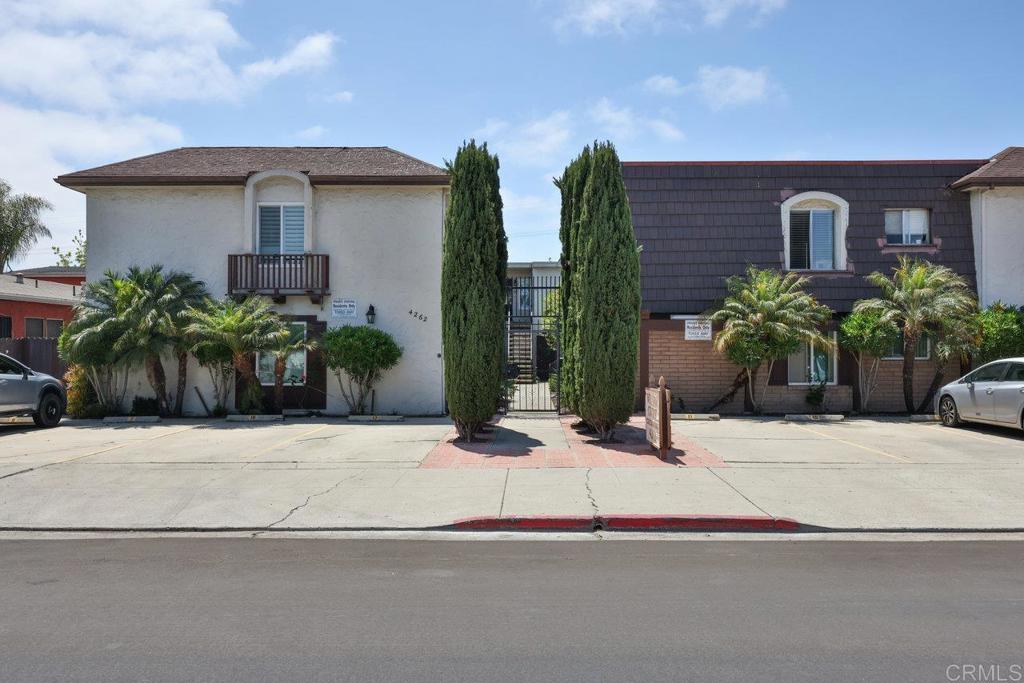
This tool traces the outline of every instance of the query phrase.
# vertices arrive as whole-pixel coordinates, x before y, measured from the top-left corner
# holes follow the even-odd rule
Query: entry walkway
[[[461,443],[454,428],[427,456],[419,467],[437,469],[532,468],[677,467],[681,466],[724,467],[724,461],[682,435],[677,436],[666,460],[661,461],[646,441],[642,416],[631,418],[629,424],[619,427],[615,433],[615,443],[602,444],[592,435],[579,433],[571,428],[576,416],[511,415],[500,417],[492,432],[479,443]]]

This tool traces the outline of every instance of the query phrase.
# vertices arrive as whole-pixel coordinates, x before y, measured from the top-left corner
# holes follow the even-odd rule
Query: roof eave
[[[93,176],[73,174],[55,177],[54,182],[71,189],[83,191],[79,188],[93,187],[120,186],[245,186],[247,178],[243,176],[124,176],[119,177],[103,176]],[[314,185],[416,185],[449,186],[451,177],[444,175],[397,175],[393,176],[371,175],[310,175],[310,182]]]
[[[982,177],[978,178],[964,178],[951,184],[951,187],[955,189],[967,189],[980,187],[1013,186],[1024,186],[1024,177],[1015,177],[987,178]]]

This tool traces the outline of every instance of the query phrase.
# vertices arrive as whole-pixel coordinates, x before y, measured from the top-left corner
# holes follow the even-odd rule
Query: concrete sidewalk
[[[1012,433],[960,432],[931,425],[890,424],[799,427],[774,421],[727,421],[680,427],[680,435],[722,457],[724,466],[614,467],[535,467],[426,468],[421,466],[452,430],[447,420],[412,420],[398,424],[359,424],[323,419],[260,425],[187,422],[113,428],[82,424],[47,431],[18,429],[0,432],[0,527],[38,529],[222,529],[416,528],[446,525],[466,517],[647,515],[760,516],[796,519],[803,524],[842,529],[1024,529],[1024,441]],[[537,421],[537,429],[515,422],[519,436],[497,434],[495,442],[563,439],[552,423]]]

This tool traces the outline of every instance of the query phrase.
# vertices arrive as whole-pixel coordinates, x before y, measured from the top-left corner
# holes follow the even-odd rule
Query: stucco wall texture
[[[1024,305],[1024,187],[997,187],[985,190],[976,190],[971,193],[971,204],[976,270],[979,275],[979,295],[982,305],[986,306],[996,301],[1018,306]]]
[[[392,334],[404,350],[400,364],[386,374],[376,391],[376,412],[412,415],[441,414],[444,409],[440,309],[440,284],[444,189],[434,186],[382,186],[360,187],[331,186],[312,189],[311,252],[330,255],[330,297],[315,305],[308,297],[292,296],[275,308],[283,314],[313,315],[331,326],[366,323],[364,312],[371,303],[376,308],[376,326]],[[106,269],[124,270],[133,265],[163,264],[166,268],[184,270],[203,280],[214,297],[226,295],[228,254],[244,253],[256,226],[245,224],[244,189],[207,187],[125,188],[97,188],[87,192],[88,258],[87,279],[98,280]],[[290,178],[270,178],[254,186],[255,202],[303,202],[303,185]],[[355,299],[358,315],[354,322],[331,319],[331,298]],[[327,374],[327,414],[345,414],[348,410],[333,375]],[[208,374],[193,359],[189,368],[189,379],[212,404],[212,388]],[[127,397],[153,395],[142,371],[135,372]],[[190,387],[185,402],[186,414],[203,414],[203,407]],[[177,369],[170,357],[164,361],[171,387]]]

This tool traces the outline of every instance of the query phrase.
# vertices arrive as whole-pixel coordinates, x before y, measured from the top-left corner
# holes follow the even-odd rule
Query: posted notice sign
[[[684,340],[705,341],[710,341],[712,338],[712,328],[711,321],[706,318],[698,318],[696,319],[689,319],[685,320],[684,335]]]
[[[331,310],[333,319],[355,319],[357,315],[356,311],[357,309],[355,299],[339,299],[337,298],[332,300]]]

